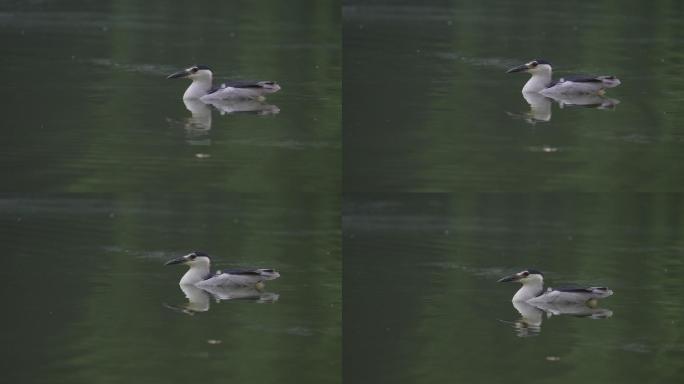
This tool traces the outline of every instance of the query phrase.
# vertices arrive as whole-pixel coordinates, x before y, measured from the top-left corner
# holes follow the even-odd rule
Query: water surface
[[[340,46],[339,5],[334,2],[301,1],[291,5],[276,1],[238,2],[205,1],[172,4],[113,2],[103,5],[79,0],[62,2],[6,2],[0,6],[0,40],[2,44],[4,80],[0,92],[4,115],[4,137],[0,148],[4,190],[38,192],[193,191],[199,188],[216,191],[270,192],[275,191],[338,191],[340,183]],[[218,79],[276,80],[283,89],[268,98],[269,114],[246,113],[243,106],[226,109],[209,108],[211,126],[187,124],[192,115],[180,99],[189,81],[164,79],[168,74],[196,63],[210,65]]]
[[[367,2],[347,1],[344,10],[344,130],[345,191],[527,191],[531,190],[588,191],[682,191],[683,136],[681,104],[684,100],[683,64],[684,56],[684,9],[674,2],[606,1],[551,3],[540,1],[515,2],[495,0],[473,2],[449,1],[408,2],[401,1]],[[506,69],[539,57],[552,61],[557,78],[574,73],[618,76],[623,84],[607,92],[613,106],[588,107],[549,105],[550,113],[544,118],[530,118],[530,107],[519,91],[528,78],[527,74],[505,74]]]
[[[682,373],[684,293],[680,278],[684,270],[683,196],[535,194],[382,195],[376,194],[346,197],[344,205],[344,380],[357,383],[390,382],[395,383],[442,382],[493,383],[506,382],[553,383],[575,383],[579,382],[674,383]],[[542,316],[536,327],[520,321],[522,316],[510,303],[518,285],[497,283],[498,278],[530,267],[544,271],[548,285],[557,286],[567,283],[609,286],[615,295],[600,302],[603,316]]]
[[[277,198],[273,196],[231,195],[229,199],[201,196],[177,198],[142,197],[112,198],[77,197],[7,198],[0,199],[0,236],[7,256],[0,275],[3,281],[2,300],[7,310],[2,320],[3,378],[6,382],[41,383],[141,382],[149,383],[192,382],[223,383],[227,381],[271,383],[340,382],[341,319],[339,209],[336,200],[318,196]],[[186,268],[182,266],[164,266],[164,261],[199,249],[212,255],[215,270],[236,267],[274,267],[282,277],[268,283],[257,298],[242,291],[215,292],[222,300],[191,291],[191,304],[177,284]]]

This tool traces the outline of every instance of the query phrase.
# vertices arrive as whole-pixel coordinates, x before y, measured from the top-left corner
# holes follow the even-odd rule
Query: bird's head
[[[518,282],[523,284],[536,282],[543,283],[543,274],[539,271],[532,269],[528,269],[523,271],[522,271],[512,275],[504,277],[498,280],[498,282]]]
[[[543,59],[536,59],[524,64],[512,68],[507,71],[507,73],[526,72],[531,74],[542,73],[551,73],[552,69],[551,64],[547,61]]]
[[[204,65],[196,65],[172,74],[167,77],[167,79],[184,78],[189,78],[193,80],[200,79],[206,79],[211,80],[213,74],[211,70],[208,66]]]
[[[167,261],[164,265],[183,264],[190,266],[188,267],[199,266],[210,266],[210,259],[209,255],[203,252],[199,251],[195,251],[186,255]]]

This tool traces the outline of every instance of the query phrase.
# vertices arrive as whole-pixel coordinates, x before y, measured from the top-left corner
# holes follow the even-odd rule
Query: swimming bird
[[[208,100],[243,99],[250,99],[263,100],[265,94],[275,93],[282,88],[274,81],[228,81],[217,87],[212,87],[213,72],[207,65],[196,65],[169,75],[166,79],[185,78],[190,78],[192,82],[183,95],[183,100],[194,99],[198,99],[203,101]]]
[[[498,282],[520,282],[522,286],[513,297],[512,302],[525,302],[532,305],[554,303],[585,303],[591,305],[595,305],[595,301],[612,295],[613,291],[605,287],[579,287],[559,288],[557,289],[549,288],[544,292],[543,273],[533,269],[528,269],[515,274],[501,278]]]
[[[189,270],[184,274],[180,281],[179,285],[194,285],[199,287],[208,286],[255,286],[259,287],[263,281],[272,280],[277,278],[281,275],[273,269],[238,269],[220,270],[212,274],[210,270],[211,260],[207,253],[196,251],[168,261],[164,265],[183,264],[189,266]]]
[[[524,86],[522,90],[523,93],[537,92],[545,95],[562,94],[603,94],[607,88],[611,88],[616,87],[622,83],[614,76],[569,76],[554,81],[552,78],[552,69],[551,65],[548,61],[541,59],[536,59],[522,65],[509,69],[506,73],[526,72],[532,75],[530,79]]]

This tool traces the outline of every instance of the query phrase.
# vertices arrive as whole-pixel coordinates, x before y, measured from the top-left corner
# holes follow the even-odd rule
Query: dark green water
[[[1,275],[3,281],[2,300],[7,310],[2,320],[3,382],[42,383],[144,382],[148,383],[193,382],[221,383],[229,381],[266,383],[339,382],[340,369],[341,321],[339,203],[321,196],[290,196],[232,195],[219,198],[204,196],[165,198],[135,195],[117,199],[84,197],[6,198],[0,200],[0,237],[7,256]],[[162,265],[165,261],[195,249],[212,254],[215,268],[275,266],[283,276],[267,284],[261,302],[255,297],[217,302],[213,299],[203,301],[201,292],[188,313],[180,312],[188,302],[177,284],[186,267]]]
[[[684,375],[684,313],[681,277],[684,267],[683,196],[662,192],[683,191],[683,112],[684,8],[676,1],[515,2],[498,0],[409,2],[401,1],[347,1],[344,8],[344,148],[343,268],[344,328],[343,366],[345,383],[492,383],[515,382],[538,383],[672,383]],[[608,91],[602,107],[536,103],[534,111],[520,93],[528,75],[505,73],[507,69],[539,57],[552,61],[556,78],[573,73],[616,75],[623,85]],[[608,286],[616,293],[593,310],[549,316],[510,304],[518,285],[496,283],[499,278],[528,268],[545,271],[547,287],[571,283]]]
[[[347,196],[344,205],[344,382],[430,383],[435,382],[495,383],[512,382],[547,383],[609,382],[636,383],[672,383],[683,374],[684,336],[681,276],[684,272],[684,197],[643,195],[501,194],[412,194],[376,195]],[[604,318],[542,315],[536,327],[520,320],[521,316],[510,303],[518,284],[496,283],[500,277],[528,268],[542,269],[550,286],[572,283],[609,286],[616,294],[600,302]]]
[[[197,1],[189,3],[157,1],[12,0],[0,3],[3,133],[0,143],[0,236],[5,254],[0,295],[5,307],[0,336],[0,382],[17,383],[394,383],[673,383],[684,375],[684,284],[684,181],[684,113],[684,7],[676,1],[423,1]],[[608,286],[616,293],[596,307],[569,315],[567,307],[553,315],[510,304],[517,285],[495,283],[500,277],[527,268],[542,269],[550,286],[573,283]],[[552,61],[556,78],[573,73],[616,75],[623,83],[597,100],[524,99],[520,91],[528,76],[504,71],[536,57]],[[215,269],[252,266],[276,268],[282,275],[261,291],[180,289],[178,282],[185,268],[162,264],[195,249],[212,254]],[[217,79],[276,80],[283,88],[262,102],[206,104],[180,100],[189,82],[165,77],[192,64],[211,65]]]
[[[0,39],[4,77],[0,90],[4,119],[0,155],[0,236],[8,258],[0,274],[4,283],[1,296],[7,310],[2,321],[2,383],[164,383],[182,382],[339,383],[341,366],[341,270],[340,225],[341,152],[341,36],[339,4],[333,1],[229,1],[168,2],[164,1],[77,1],[7,1],[0,3]],[[265,292],[217,292],[224,297],[239,297],[218,302],[203,292],[189,292],[190,303],[177,284],[185,268],[163,267],[164,261],[196,249],[211,253],[217,267],[276,267],[282,278],[267,284]],[[168,74],[196,63],[211,65],[217,79],[276,80],[283,89],[258,105],[185,106],[181,97],[189,81],[165,79]]]
[[[349,192],[380,191],[454,192],[462,191],[683,191],[684,155],[681,150],[683,115],[680,107],[684,99],[684,8],[676,1],[573,1],[553,4],[543,1],[478,1],[378,2],[348,1],[344,14],[344,189]],[[552,61],[557,78],[572,73],[604,74],[618,76],[623,84],[606,95],[620,102],[612,109],[551,106],[550,121],[530,124],[525,114],[531,109],[519,92],[529,76],[522,74],[505,74],[506,69],[539,57]]]
[[[3,47],[4,80],[2,86],[5,134],[0,148],[4,190],[37,192],[192,191],[198,190],[259,192],[300,191],[335,193],[340,189],[341,159],[340,48],[339,6],[334,2],[302,1],[294,5],[275,1],[241,2],[203,1],[193,3],[139,2],[115,1],[102,4],[98,2],[68,1],[43,3],[7,2],[0,6],[0,43]],[[266,100],[280,112],[261,115],[245,113],[223,114],[214,109],[210,127],[186,124],[191,114],[180,99],[190,81],[164,79],[169,74],[196,63],[211,65],[216,78],[277,80],[283,89]]]

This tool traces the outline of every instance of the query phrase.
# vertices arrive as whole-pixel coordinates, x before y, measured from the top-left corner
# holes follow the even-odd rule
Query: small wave
[[[484,57],[472,57],[461,54],[457,52],[440,52],[434,56],[444,59],[455,61],[459,61],[466,64],[474,66],[507,69],[519,64],[521,61],[516,59],[493,57],[488,58]]]
[[[272,141],[237,140],[232,140],[231,143],[236,144],[257,146],[260,147],[271,147],[291,149],[299,150],[306,149],[338,148],[340,144],[331,142],[305,142],[294,140]]]
[[[118,63],[108,59],[103,58],[101,59],[92,59],[87,61],[88,63],[111,68],[127,72],[141,73],[159,75],[166,75],[178,69],[170,66],[163,66],[152,64],[130,64]]]

